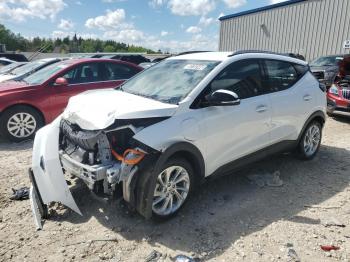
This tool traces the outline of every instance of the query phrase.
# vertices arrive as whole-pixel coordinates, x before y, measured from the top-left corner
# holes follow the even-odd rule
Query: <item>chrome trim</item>
[[[350,100],[350,89],[342,89],[342,94],[343,98],[348,99],[346,100]]]
[[[122,79],[118,80],[120,79],[116,80],[102,81],[89,82],[79,83],[72,84],[68,84],[68,86],[73,86],[85,84],[89,84],[104,83],[114,82],[121,81],[125,81],[129,79]]]

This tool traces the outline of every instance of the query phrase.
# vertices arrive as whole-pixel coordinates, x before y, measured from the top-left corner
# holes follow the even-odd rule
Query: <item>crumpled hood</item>
[[[111,89],[88,91],[73,97],[69,101],[68,105],[62,116],[65,119],[72,123],[77,124],[81,128],[87,130],[99,130],[104,129],[113,124],[116,119],[135,119],[157,117],[168,117],[174,114],[178,106],[161,102],[124,92]]]

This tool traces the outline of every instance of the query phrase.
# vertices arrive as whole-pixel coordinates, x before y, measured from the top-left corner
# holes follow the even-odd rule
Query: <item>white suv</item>
[[[111,195],[121,190],[125,201],[147,219],[153,215],[164,218],[171,216],[180,209],[198,184],[205,178],[214,174],[232,171],[241,166],[271,154],[295,149],[303,159],[312,159],[319,149],[326,112],[326,99],[325,90],[314,77],[305,62],[287,56],[263,52],[241,52],[237,53],[207,52],[183,55],[169,58],[140,73],[116,89],[89,91],[72,98],[63,114],[52,123],[38,131],[35,139],[32,170],[30,174],[33,186],[31,190],[32,205],[38,226],[49,202],[58,201],[79,213],[80,211],[72,197],[64,177],[65,172],[84,181],[91,190],[98,194]]]

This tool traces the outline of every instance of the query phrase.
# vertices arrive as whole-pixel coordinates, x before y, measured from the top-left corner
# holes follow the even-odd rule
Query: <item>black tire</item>
[[[322,126],[320,122],[316,121],[312,121],[305,129],[303,134],[299,142],[297,152],[298,150],[298,157],[303,160],[311,160],[315,157],[319,150],[321,144],[322,138]],[[319,133],[319,138],[317,146],[312,150],[308,152],[307,149],[306,145],[305,147],[306,141],[306,137],[308,132],[312,127],[317,128]]]
[[[18,105],[6,110],[1,114],[0,119],[0,134],[7,139],[14,142],[20,142],[25,140],[32,139],[35,135],[36,131],[44,125],[44,120],[40,113],[36,110],[28,106]],[[25,129],[23,137],[20,132],[17,137],[9,130],[8,125],[12,126],[13,122],[9,123],[10,119],[16,115],[25,117],[28,116],[33,117],[31,118],[35,120],[32,122],[28,122],[32,128],[33,124],[35,128]]]
[[[164,221],[169,219],[175,216],[183,207],[188,201],[188,200],[191,196],[196,186],[196,182],[194,173],[192,165],[185,159],[183,158],[171,158],[162,166],[161,171],[156,174],[154,174],[151,178],[157,181],[158,176],[164,171],[168,168],[176,166],[181,167],[186,170],[187,173],[189,178],[189,189],[186,197],[183,202],[175,211],[170,213],[170,214],[163,215],[155,212],[153,208],[153,205],[155,198],[152,201],[152,210],[153,218],[159,221],[160,220]]]

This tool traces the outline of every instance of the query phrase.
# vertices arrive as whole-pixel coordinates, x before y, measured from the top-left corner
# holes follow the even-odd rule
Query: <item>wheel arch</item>
[[[168,147],[165,151],[161,152],[157,151],[157,153],[149,155],[145,163],[144,164],[145,166],[140,168],[137,181],[134,180],[133,190],[134,194],[134,200],[130,204],[135,207],[140,214],[146,218],[150,218],[152,215],[152,204],[154,189],[156,184],[153,180],[154,174],[158,174],[161,170],[162,166],[170,159],[174,157],[181,157],[187,159],[192,166],[196,177],[199,183],[203,181],[205,176],[205,168],[203,156],[198,148],[194,145],[188,142],[178,142]]]
[[[304,125],[300,133],[298,138],[298,142],[299,142],[305,130],[309,124],[313,121],[318,121],[321,125],[322,129],[324,125],[326,120],[326,116],[324,112],[319,110],[319,111],[314,112],[307,120]]]

